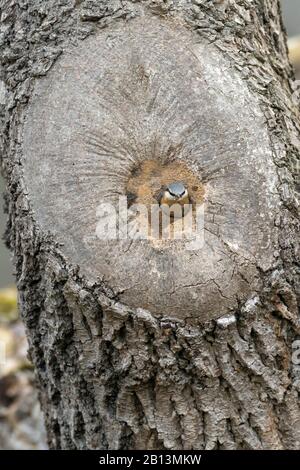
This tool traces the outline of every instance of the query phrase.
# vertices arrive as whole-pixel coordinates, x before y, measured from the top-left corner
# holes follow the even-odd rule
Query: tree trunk
[[[141,1],[1,0],[1,68],[2,168],[7,181],[7,209],[9,217],[6,239],[14,254],[22,318],[26,327],[51,449],[299,449],[300,443],[299,379],[293,354],[299,329],[299,207],[296,200],[299,187],[299,103],[288,58],[279,0],[147,0]],[[190,251],[184,242],[127,240],[102,241],[95,236],[98,202],[113,202],[133,185],[142,201],[141,186],[147,185],[154,166],[159,179],[164,174],[198,179],[204,211],[204,245]]]

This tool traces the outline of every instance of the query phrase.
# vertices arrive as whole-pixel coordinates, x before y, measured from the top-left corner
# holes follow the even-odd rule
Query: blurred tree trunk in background
[[[299,156],[300,146],[299,103],[289,62],[279,3],[275,0],[192,0],[98,1],[50,0],[0,0],[1,92],[6,101],[1,109],[2,127],[1,153],[3,170],[6,177],[9,219],[7,241],[14,253],[22,317],[26,326],[30,347],[30,356],[35,366],[41,402],[45,417],[50,447],[60,449],[300,449],[299,379],[293,353],[299,331],[299,210],[296,189],[299,184]],[[22,133],[28,102],[34,91],[34,85],[42,81],[60,55],[66,54],[71,44],[82,43],[88,37],[117,22],[125,26],[145,12],[173,24],[185,25],[201,42],[212,43],[240,74],[251,92],[258,97],[264,115],[278,177],[273,190],[280,195],[280,212],[273,225],[278,236],[274,252],[274,262],[265,270],[259,270],[260,289],[225,318],[191,325],[183,323],[162,324],[160,319],[143,310],[130,308],[120,303],[118,297],[100,282],[90,282],[66,261],[62,246],[37,224],[23,176]],[[45,114],[45,133],[48,122]]]
[[[296,78],[300,80],[300,35],[295,37],[294,37],[289,40],[289,45],[290,59],[292,62],[295,68],[296,74]]]

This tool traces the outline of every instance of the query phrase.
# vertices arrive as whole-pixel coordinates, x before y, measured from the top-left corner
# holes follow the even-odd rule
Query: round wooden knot
[[[219,317],[233,310],[258,288],[258,269],[267,269],[272,261],[273,245],[276,241],[273,220],[278,201],[276,194],[276,174],[264,118],[256,98],[248,89],[243,79],[221,52],[184,27],[149,15],[126,23],[122,22],[100,31],[77,46],[71,46],[57,61],[46,77],[39,80],[27,111],[24,129],[23,164],[32,209],[42,230],[51,232],[60,244],[68,263],[80,266],[81,273],[93,280],[103,278],[121,301],[132,307],[142,307],[156,316],[164,315],[176,319],[192,318],[203,321]],[[130,239],[123,228],[119,233],[120,219],[116,217],[116,238],[102,240],[98,235],[100,207],[106,204],[119,208],[119,198],[126,197],[129,212],[134,204],[150,205],[157,202],[155,196],[162,186],[181,180],[189,189],[191,197],[199,207],[199,236],[178,240]]]

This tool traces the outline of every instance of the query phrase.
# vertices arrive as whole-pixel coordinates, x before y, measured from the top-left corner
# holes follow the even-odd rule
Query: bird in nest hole
[[[181,217],[186,213],[184,206],[190,205],[191,201],[188,190],[185,185],[181,182],[175,182],[163,187],[161,191],[158,198],[160,207],[166,211],[172,208],[172,212],[174,209],[174,218]]]

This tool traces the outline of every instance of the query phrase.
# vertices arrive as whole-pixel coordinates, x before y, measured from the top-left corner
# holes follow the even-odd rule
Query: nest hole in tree
[[[159,201],[159,197],[163,188],[177,181],[181,181],[188,190],[193,213],[193,219],[195,216],[195,209],[197,205],[203,204],[205,192],[204,186],[199,176],[193,171],[183,162],[178,160],[162,162],[152,159],[148,159],[133,168],[126,185],[125,191],[129,208],[136,204],[141,204],[147,208],[148,215],[147,220],[143,220],[144,215],[139,213],[140,220],[140,224],[148,223],[149,230],[148,234],[151,239],[152,233],[151,207],[158,207]],[[170,233],[171,238],[175,238],[176,224],[180,225],[182,221],[172,217],[172,212],[168,223],[173,227]],[[162,219],[162,214],[160,214],[159,223],[159,238],[163,238]]]

